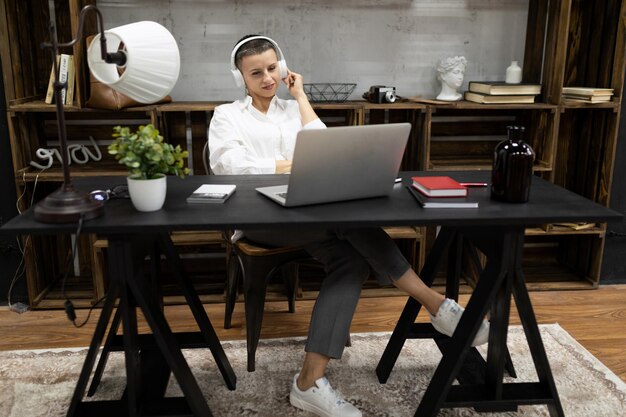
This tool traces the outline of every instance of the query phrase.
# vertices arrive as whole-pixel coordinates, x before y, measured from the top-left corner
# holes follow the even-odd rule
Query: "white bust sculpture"
[[[463,82],[465,69],[467,62],[466,58],[462,56],[455,56],[442,59],[437,66],[437,76],[442,84],[441,91],[437,97],[438,100],[451,101],[457,101],[462,99],[463,95],[457,92]]]

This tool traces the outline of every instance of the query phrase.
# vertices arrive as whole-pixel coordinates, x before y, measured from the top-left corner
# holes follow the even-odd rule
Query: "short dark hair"
[[[247,56],[260,54],[270,49],[274,50],[278,58],[278,52],[275,47],[273,43],[265,39],[254,39],[241,45],[238,49],[235,54],[235,64],[238,69],[240,69],[241,62],[243,58]],[[244,36],[236,43],[238,44],[246,39],[258,36],[262,36],[264,35],[253,34]]]

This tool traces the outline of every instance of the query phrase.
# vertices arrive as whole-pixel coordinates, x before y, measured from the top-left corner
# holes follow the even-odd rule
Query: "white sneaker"
[[[298,373],[294,376],[290,396],[290,403],[295,407],[303,410],[312,412],[321,417],[362,417],[362,412],[345,400],[333,389],[327,379],[323,377],[315,381],[315,385],[305,391],[300,390],[297,385]]]
[[[429,312],[430,319],[433,326],[437,331],[448,336],[452,336],[463,314],[464,309],[451,299],[445,299],[443,303],[440,306],[436,316],[432,316]],[[488,342],[489,332],[489,323],[484,319],[473,341],[472,346],[478,346]]]

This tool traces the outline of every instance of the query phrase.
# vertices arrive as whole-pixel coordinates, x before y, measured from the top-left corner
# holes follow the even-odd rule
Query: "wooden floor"
[[[539,323],[558,323],[580,343],[626,382],[626,285],[601,286],[598,290],[531,292],[531,299]],[[67,320],[62,310],[32,311],[19,315],[2,306],[0,310],[0,350],[49,348],[87,346],[94,328],[99,311],[95,309],[88,324],[77,330]],[[361,298],[352,326],[352,332],[391,331],[405,303],[406,297]],[[313,301],[298,301],[296,314],[288,314],[286,301],[266,303],[262,337],[267,338],[306,335]],[[223,330],[223,304],[206,305],[207,312],[221,340],[245,339],[245,331],[243,327],[243,305],[238,303],[233,318],[233,329]],[[186,306],[171,306],[166,308],[166,314],[174,331],[195,330],[195,325]],[[517,312],[513,309],[511,316],[511,323],[519,323]],[[82,321],[88,310],[78,310],[78,322]],[[465,304],[467,297],[462,295],[461,304]],[[140,328],[146,329],[143,323]],[[424,320],[421,314],[419,320]]]

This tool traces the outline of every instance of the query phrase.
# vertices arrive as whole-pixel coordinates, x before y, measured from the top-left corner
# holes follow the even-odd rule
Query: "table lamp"
[[[76,190],[71,182],[67,148],[66,124],[64,114],[64,104],[61,98],[62,91],[67,84],[59,81],[59,66],[56,59],[60,48],[69,48],[76,44],[82,37],[85,15],[90,11],[96,11],[100,33],[95,37],[87,51],[87,60],[94,77],[101,82],[139,102],[147,104],[157,102],[170,93],[178,78],[180,66],[180,57],[177,43],[167,29],[155,22],[147,21],[129,24],[105,31],[101,12],[93,5],[87,5],[81,10],[76,38],[66,43],[59,43],[57,38],[54,0],[49,0],[50,26],[51,42],[42,44],[42,48],[51,49],[54,75],[54,92],[63,175],[63,185],[34,206],[34,216],[36,220],[48,223],[62,223],[75,222],[82,216],[85,221],[103,215],[103,202],[91,200],[89,193]],[[111,39],[109,47],[116,52],[107,52],[107,38]],[[121,72],[117,68],[124,68]]]

